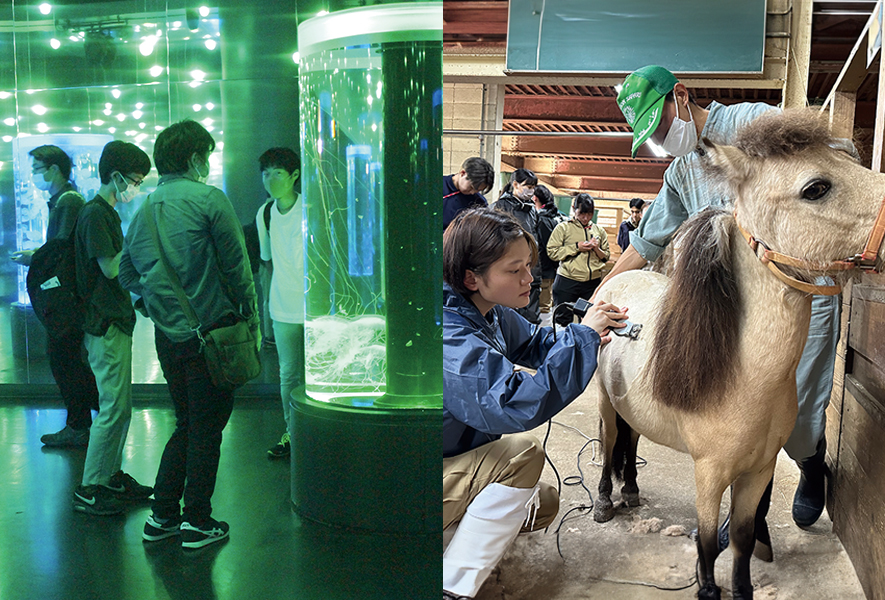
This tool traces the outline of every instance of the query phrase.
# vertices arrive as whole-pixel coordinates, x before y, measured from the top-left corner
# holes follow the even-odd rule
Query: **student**
[[[211,499],[215,488],[224,429],[233,411],[234,391],[215,387],[212,382],[200,343],[170,285],[169,276],[147,223],[148,214],[154,217],[161,246],[171,269],[177,276],[204,333],[246,319],[260,341],[257,300],[241,224],[230,201],[222,191],[205,183],[210,171],[209,158],[216,141],[202,125],[189,119],[171,125],[159,134],[154,145],[154,160],[160,176],[157,189],[144,203],[129,225],[121,266],[121,281],[128,290],[142,297],[147,314],[154,322],[157,353],[175,410],[176,427],[164,449],[157,474],[151,515],[146,520],[142,538],[151,542],[180,535],[182,548],[199,548],[228,538],[229,524],[213,518]]]
[[[41,442],[48,447],[87,447],[92,419],[91,410],[98,410],[98,392],[94,376],[83,354],[84,332],[79,328],[71,328],[67,331],[55,333],[47,327],[48,353],[50,369],[57,384],[67,413],[65,427],[59,431],[41,436]],[[46,240],[70,238],[74,231],[78,216],[85,203],[83,196],[77,192],[70,179],[72,165],[70,157],[59,147],[52,145],[44,145],[31,150],[33,184],[50,195],[48,204],[49,212]],[[30,267],[33,250],[27,250],[11,254],[11,261]]]
[[[300,157],[290,148],[271,148],[261,155],[259,162],[264,186],[270,197],[269,201],[259,209],[255,221],[257,227],[262,261],[272,261],[274,267],[268,293],[270,314],[279,357],[281,393],[286,430],[278,443],[267,451],[270,458],[284,458],[290,455],[290,435],[293,430],[292,392],[304,393],[304,357],[304,259],[302,226],[303,220],[301,198],[297,190],[300,176]],[[269,215],[270,227],[266,226],[265,213]]]
[[[617,239],[617,244],[624,252],[630,244],[630,232],[635,230],[638,226],[641,220],[642,212],[645,204],[643,200],[639,198],[634,198],[629,201],[630,218],[621,223]]]
[[[146,153],[133,144],[121,141],[111,141],[103,148],[99,163],[100,187],[95,197],[82,208],[76,228],[75,246],[78,293],[85,303],[84,341],[99,393],[99,412],[91,427],[82,481],[73,494],[73,510],[93,515],[117,514],[124,510],[123,500],[142,500],[151,495],[154,489],[142,485],[121,470],[122,455],[131,419],[132,407],[131,383],[132,337],[136,320],[129,293],[122,288],[118,279],[123,240],[120,215],[114,209],[118,202],[127,203],[138,193],[139,186],[151,169],[150,160]]]
[[[461,213],[444,233],[444,382],[443,443],[443,528],[461,522],[443,557],[443,599],[472,598],[520,531],[531,531],[547,527],[558,513],[559,499],[554,487],[539,481],[545,454],[538,440],[526,432],[556,415],[583,392],[596,368],[598,347],[610,340],[609,330],[627,314],[609,303],[591,307],[581,324],[572,324],[554,334],[549,327],[533,327],[514,310],[527,304],[538,250],[533,237],[510,216],[492,209],[475,209]],[[538,370],[535,374],[513,368],[517,364]]]
[[[553,230],[568,218],[557,209],[553,195],[545,185],[537,185],[534,190],[533,199],[534,205],[538,215],[537,239],[541,272],[540,309],[541,313],[549,313],[553,307],[552,292],[551,288],[554,281],[559,263],[549,257],[547,246]]]
[[[504,187],[493,207],[497,210],[511,214],[522,227],[531,234],[537,245],[539,217],[534,207],[533,200],[534,191],[538,181],[536,176],[530,169],[518,168],[512,174],[510,180]],[[520,308],[517,312],[533,324],[540,324],[540,299],[542,280],[541,266],[537,263],[534,268],[529,303],[525,306]]]
[[[443,224],[445,229],[449,224],[459,213],[472,207],[487,206],[487,201],[483,194],[491,190],[494,184],[494,169],[488,161],[479,157],[470,157],[463,162],[460,171],[454,174],[443,177]]]
[[[670,71],[658,66],[646,66],[627,76],[617,101],[633,131],[633,155],[648,138],[654,141],[675,158],[664,174],[664,185],[640,223],[639,228],[630,234],[630,244],[604,281],[622,272],[640,268],[659,257],[683,222],[708,206],[727,206],[731,201],[705,177],[705,165],[698,147],[700,139],[707,138],[718,144],[730,144],[740,128],[774,107],[761,103],[739,103],[727,106],[714,102],[705,109],[699,106],[686,88]],[[826,408],[829,402],[837,342],[839,335],[839,296],[814,296],[808,339],[797,370],[797,381],[799,410],[795,427],[784,448],[799,467],[801,476],[793,499],[792,518],[797,525],[807,527],[815,523],[823,511],[825,502],[825,438]],[[770,483],[759,509],[766,512],[771,487]]]
[[[551,234],[547,246],[548,255],[559,264],[552,287],[553,300],[555,305],[567,302],[573,302],[580,298],[589,299],[594,293],[602,278],[601,270],[610,257],[610,247],[605,230],[592,221],[595,211],[593,199],[589,194],[581,193],[574,198],[572,206],[575,217],[558,225]],[[571,323],[571,315],[566,314],[558,317],[560,324]]]

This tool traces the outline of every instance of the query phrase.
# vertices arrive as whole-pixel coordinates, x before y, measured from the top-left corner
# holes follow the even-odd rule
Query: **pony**
[[[646,271],[629,271],[612,278],[597,292],[596,299],[629,307],[631,321],[644,325],[638,340],[616,337],[600,350],[597,374],[603,466],[593,518],[600,523],[614,518],[611,475],[623,469],[622,501],[633,507],[639,504],[635,459],[639,435],[692,456],[695,471],[699,566],[699,599],[719,599],[722,594],[714,579],[714,563],[720,551],[717,531],[722,494],[732,486],[729,534],[734,555],[732,580],[733,598],[751,599],[750,558],[757,539],[768,540],[767,527],[756,520],[757,507],[774,471],[777,455],[792,431],[797,413],[796,369],[808,334],[812,294],[836,294],[863,252],[864,266],[881,266],[879,251],[883,227],[877,212],[885,197],[885,175],[865,169],[846,150],[846,144],[830,137],[826,122],[810,108],[764,114],[740,132],[733,146],[717,145],[704,138],[701,148],[710,173],[730,189],[733,210],[707,209],[685,222],[675,238],[672,276]],[[815,278],[824,274],[834,278],[836,285],[815,285]]]

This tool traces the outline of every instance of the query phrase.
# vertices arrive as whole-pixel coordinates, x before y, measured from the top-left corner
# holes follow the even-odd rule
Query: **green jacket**
[[[602,276],[601,269],[610,257],[610,251],[606,231],[593,222],[586,229],[578,220],[574,218],[566,222],[560,223],[552,232],[547,244],[547,252],[550,258],[560,262],[557,274],[575,281],[585,282]],[[599,248],[605,255],[605,259],[600,259],[595,252],[580,252],[577,246],[578,242],[589,241],[593,236],[599,239]]]

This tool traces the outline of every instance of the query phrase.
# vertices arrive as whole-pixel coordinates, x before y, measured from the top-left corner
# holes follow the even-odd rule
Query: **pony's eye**
[[[807,200],[811,201],[815,201],[820,199],[828,193],[831,187],[830,181],[822,180],[815,180],[805,186],[805,187],[802,191],[802,197]]]

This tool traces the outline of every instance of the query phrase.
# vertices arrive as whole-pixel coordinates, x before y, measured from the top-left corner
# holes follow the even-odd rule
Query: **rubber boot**
[[[449,596],[471,598],[476,595],[485,580],[500,560],[519,532],[530,513],[530,507],[534,506],[535,510],[539,507],[538,486],[526,489],[511,487],[493,483],[482,490],[470,504],[444,554],[443,561],[443,589]]]
[[[808,527],[814,524],[822,514],[825,504],[825,489],[826,469],[825,465],[826,441],[823,437],[818,444],[816,453],[812,456],[797,462],[801,475],[793,501],[792,510],[792,516],[795,523],[801,527]]]

